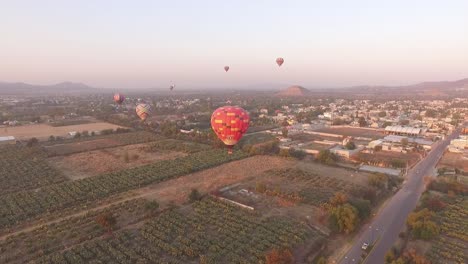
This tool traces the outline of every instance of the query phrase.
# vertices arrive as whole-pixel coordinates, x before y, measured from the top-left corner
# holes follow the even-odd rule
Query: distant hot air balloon
[[[278,66],[280,66],[284,63],[284,59],[280,57],[276,59],[276,64],[277,62]]]
[[[225,66],[224,68],[225,72],[228,72],[230,68],[229,66]]]
[[[170,87],[171,92],[175,87],[175,84],[172,84]]]
[[[122,94],[117,93],[115,94],[114,95],[114,101],[118,104],[122,104],[124,102],[125,98]]]
[[[142,121],[146,120],[147,118],[151,113],[151,106],[148,104],[143,104],[145,103],[137,105],[136,110],[137,115],[139,116]]]
[[[235,106],[226,106],[218,108],[214,111],[211,117],[211,124],[212,128],[218,137],[228,148],[228,152],[232,154],[232,148],[242,137],[246,133],[248,129],[250,120],[249,115],[245,110],[239,107]]]

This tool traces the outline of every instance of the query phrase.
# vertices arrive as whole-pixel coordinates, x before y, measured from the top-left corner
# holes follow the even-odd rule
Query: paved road
[[[356,238],[352,247],[341,261],[340,264],[356,263],[360,263],[362,251],[361,247],[364,242],[371,244],[376,241],[375,246],[367,258],[365,263],[372,264],[377,264],[384,263],[384,257],[387,251],[392,247],[405,224],[408,215],[415,207],[424,189],[424,176],[433,174],[435,166],[449,143],[451,139],[457,138],[461,130],[457,130],[444,140],[436,143],[428,155],[411,170],[409,171],[402,188],[390,199],[378,213],[371,223],[364,227]]]

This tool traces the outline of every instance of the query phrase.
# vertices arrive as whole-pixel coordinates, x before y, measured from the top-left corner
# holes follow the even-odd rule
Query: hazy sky
[[[450,80],[468,77],[468,1],[432,0],[371,0],[367,1],[349,0],[298,1],[288,0],[184,0],[123,1],[111,0],[29,0],[0,0],[0,81],[19,81],[42,84],[69,81],[81,82],[100,87],[168,87],[171,81],[184,88],[199,87],[247,86],[272,83],[299,84],[309,88],[365,84],[403,84],[429,80]],[[285,62],[280,69],[275,63],[275,58],[284,56]],[[222,68],[228,64],[232,69],[226,74]]]

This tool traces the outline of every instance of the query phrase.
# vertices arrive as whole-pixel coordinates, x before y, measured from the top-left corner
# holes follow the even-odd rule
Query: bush
[[[379,174],[373,174],[369,176],[368,181],[370,185],[378,188],[382,188],[386,186],[388,179],[386,175],[378,173]]]
[[[38,142],[39,142],[37,138],[33,137],[34,138],[29,139],[26,144],[27,147],[32,147],[38,144]]]
[[[202,196],[200,192],[196,189],[192,189],[188,197],[189,201],[192,202],[198,201],[201,200]]]
[[[334,163],[338,160],[337,159],[336,155],[335,155],[328,150],[321,150],[317,156],[317,160],[322,163],[329,164],[336,164]]]
[[[354,199],[350,200],[350,204],[354,206],[358,211],[359,218],[362,220],[367,218],[370,216],[371,210],[371,202],[368,200],[356,198],[357,199]]]

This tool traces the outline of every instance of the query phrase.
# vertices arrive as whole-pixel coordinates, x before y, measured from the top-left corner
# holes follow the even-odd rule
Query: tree
[[[283,149],[285,148],[281,149],[280,150],[279,155],[283,157],[289,157],[290,155],[289,149]]]
[[[395,259],[395,255],[393,251],[394,250],[389,250],[386,254],[384,260],[385,260],[385,264],[391,264]]]
[[[308,154],[302,150],[297,150],[293,148],[290,148],[289,151],[289,155],[297,159],[301,160]]]
[[[55,141],[56,140],[55,136],[51,135],[49,138],[49,141]]]
[[[265,263],[268,264],[290,264],[294,263],[294,258],[290,250],[288,249],[274,249],[272,250],[266,254],[265,259]]]
[[[317,160],[322,163],[329,164],[334,164],[337,160],[337,159],[336,155],[335,155],[328,150],[321,150],[317,156]]]
[[[351,141],[349,141],[345,146],[345,148],[349,150],[353,150],[356,149],[355,143]]]
[[[392,159],[391,162],[391,166],[395,168],[404,168],[406,165],[405,161],[404,161],[400,159]]]
[[[330,221],[335,222],[336,226],[338,227],[338,231],[348,234],[354,231],[359,221],[358,211],[355,207],[348,203],[331,209],[330,216]]]
[[[190,202],[193,202],[201,200],[202,196],[200,192],[196,189],[192,189],[188,197]]]
[[[26,146],[28,147],[32,147],[38,144],[38,142],[39,142],[37,138],[33,137],[34,138],[29,139],[27,142]]]
[[[409,120],[405,119],[406,120],[402,120],[398,123],[401,125],[406,126],[404,125],[409,125]]]
[[[316,264],[327,264],[327,259],[326,261],[325,257],[321,256],[317,261]]]
[[[435,118],[437,115],[437,111],[436,111],[432,109],[428,109],[427,111],[426,109],[425,116],[431,118]]]
[[[333,197],[330,198],[329,203],[334,207],[336,207],[344,204],[348,202],[348,198],[346,194],[342,192],[336,192]]]
[[[387,184],[388,180],[387,176],[383,174],[379,173],[377,174],[373,174],[368,177],[368,183],[372,186],[379,188],[383,188]]]
[[[415,238],[420,239],[428,240],[438,235],[440,230],[439,226],[435,222],[431,221],[433,214],[431,211],[426,208],[416,212],[410,213],[407,219],[407,224],[411,230],[412,233]]]
[[[401,143],[403,146],[407,146],[409,142],[408,143],[408,138],[403,138],[401,139]]]
[[[106,229],[109,234],[112,234],[112,230],[115,226],[117,221],[114,215],[110,212],[107,211],[100,214],[96,217],[96,222],[102,227]]]
[[[387,121],[383,123],[382,127],[385,128],[388,126],[391,126],[392,124],[393,123]]]
[[[365,219],[369,217],[371,212],[371,202],[368,200],[356,198],[357,199],[354,199],[350,200],[350,204],[354,206],[358,211],[358,213],[360,220],[361,220]]]
[[[287,127],[283,127],[282,130],[282,136],[286,138],[288,137],[288,131]]]
[[[385,111],[380,111],[382,112],[379,112],[378,116],[381,117],[385,117],[387,115]]]
[[[367,122],[364,117],[360,116],[362,117],[360,117],[358,123],[359,121],[359,126],[362,127],[366,127],[368,125]]]

